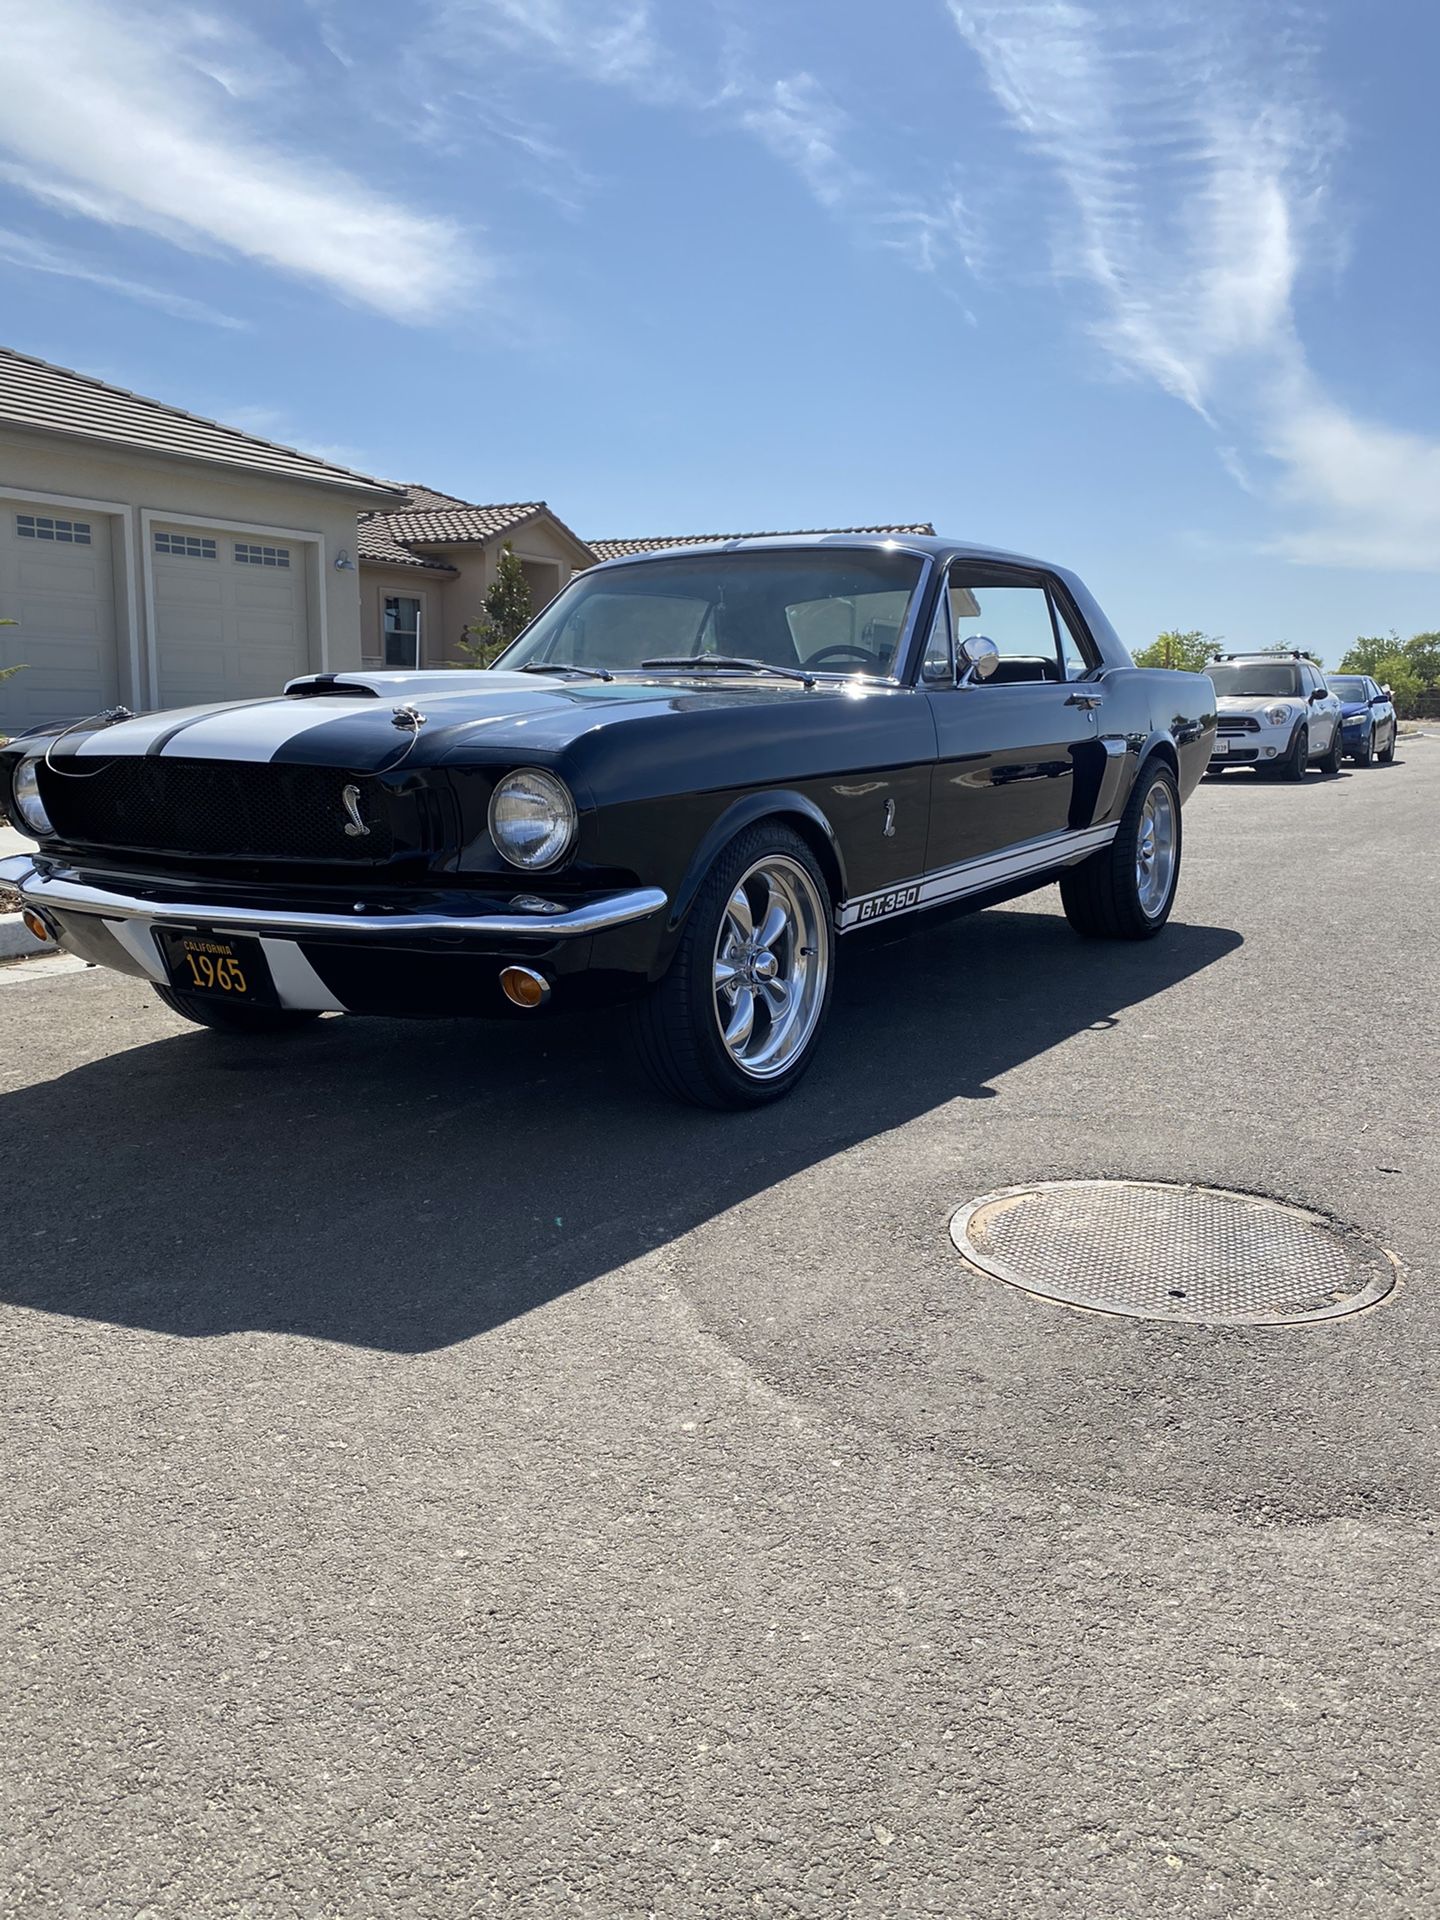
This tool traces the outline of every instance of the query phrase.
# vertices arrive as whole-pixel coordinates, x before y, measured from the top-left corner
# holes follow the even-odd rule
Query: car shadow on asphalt
[[[416,1354],[477,1336],[651,1250],[805,1168],[951,1101],[989,1098],[994,1078],[1219,962],[1242,944],[1234,930],[1175,922],[1154,943],[1084,943],[1058,915],[1006,910],[845,955],[822,1057],[791,1098],[754,1114],[711,1114],[678,1107],[651,1092],[630,1066],[623,1021],[612,1015],[492,1023],[326,1019],[296,1037],[239,1040],[198,1030],[147,1041],[0,1100],[0,1164],[19,1175],[0,1298],[30,1308],[190,1338],[254,1329]],[[136,1021],[170,1019],[147,994]]]

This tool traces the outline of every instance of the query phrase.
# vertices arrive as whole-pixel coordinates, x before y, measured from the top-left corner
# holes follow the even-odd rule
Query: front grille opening
[[[354,863],[388,860],[394,848],[388,791],[377,781],[341,770],[269,763],[240,763],[177,759],[118,757],[81,777],[41,767],[39,777],[43,802],[60,837],[84,845],[129,850]],[[359,789],[360,818],[368,833],[346,833],[353,823],[343,792],[351,783]]]

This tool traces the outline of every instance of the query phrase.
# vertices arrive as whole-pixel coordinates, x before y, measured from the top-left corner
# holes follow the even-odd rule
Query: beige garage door
[[[0,629],[0,667],[27,662],[25,671],[0,680],[0,736],[50,721],[79,719],[116,704],[119,696],[111,527],[109,516],[8,499],[0,502],[0,616],[18,623]]]
[[[287,679],[310,669],[306,581],[308,546],[304,541],[156,523],[150,529],[160,706],[170,707],[279,694]]]

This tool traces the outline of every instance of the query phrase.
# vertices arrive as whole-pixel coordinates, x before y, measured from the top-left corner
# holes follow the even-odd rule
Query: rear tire
[[[1381,762],[1388,765],[1394,763],[1398,738],[1398,726],[1392,724],[1392,729],[1388,745],[1378,756]]]
[[[278,1008],[241,1004],[233,1006],[198,995],[185,994],[168,986],[152,983],[155,994],[172,1010],[193,1023],[213,1030],[241,1034],[261,1034],[293,1031],[320,1017],[318,1011]]]
[[[698,892],[667,973],[632,1010],[632,1026],[641,1063],[656,1086],[676,1099],[707,1108],[739,1110],[768,1104],[786,1095],[808,1069],[818,1048],[833,990],[835,947],[834,907],[828,884],[808,845],[789,827],[763,821],[741,833],[718,855]]]
[[[1165,762],[1153,758],[1140,770],[1112,844],[1065,871],[1059,883],[1063,908],[1072,927],[1086,938],[1151,939],[1160,932],[1170,917],[1178,884],[1183,843],[1180,797],[1175,777]]]
[[[1333,729],[1330,748],[1318,763],[1322,774],[1329,776],[1337,776],[1341,770],[1343,740],[1341,727],[1338,720]]]

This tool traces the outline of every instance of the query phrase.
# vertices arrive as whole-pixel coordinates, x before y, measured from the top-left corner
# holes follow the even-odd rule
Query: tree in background
[[[1340,671],[1366,674],[1390,688],[1399,716],[1409,718],[1418,714],[1422,696],[1440,687],[1440,633],[1428,632],[1418,634],[1403,643],[1394,631],[1388,636],[1360,636],[1341,661]]]
[[[1201,671],[1219,648],[1219,637],[1208,635],[1199,630],[1170,630],[1161,633],[1154,643],[1136,652],[1133,657],[1137,666],[1187,671]]]
[[[499,555],[496,578],[485,594],[481,618],[465,626],[460,643],[467,665],[478,668],[487,667],[517,636],[531,619],[531,597],[521,564],[507,542]]]

